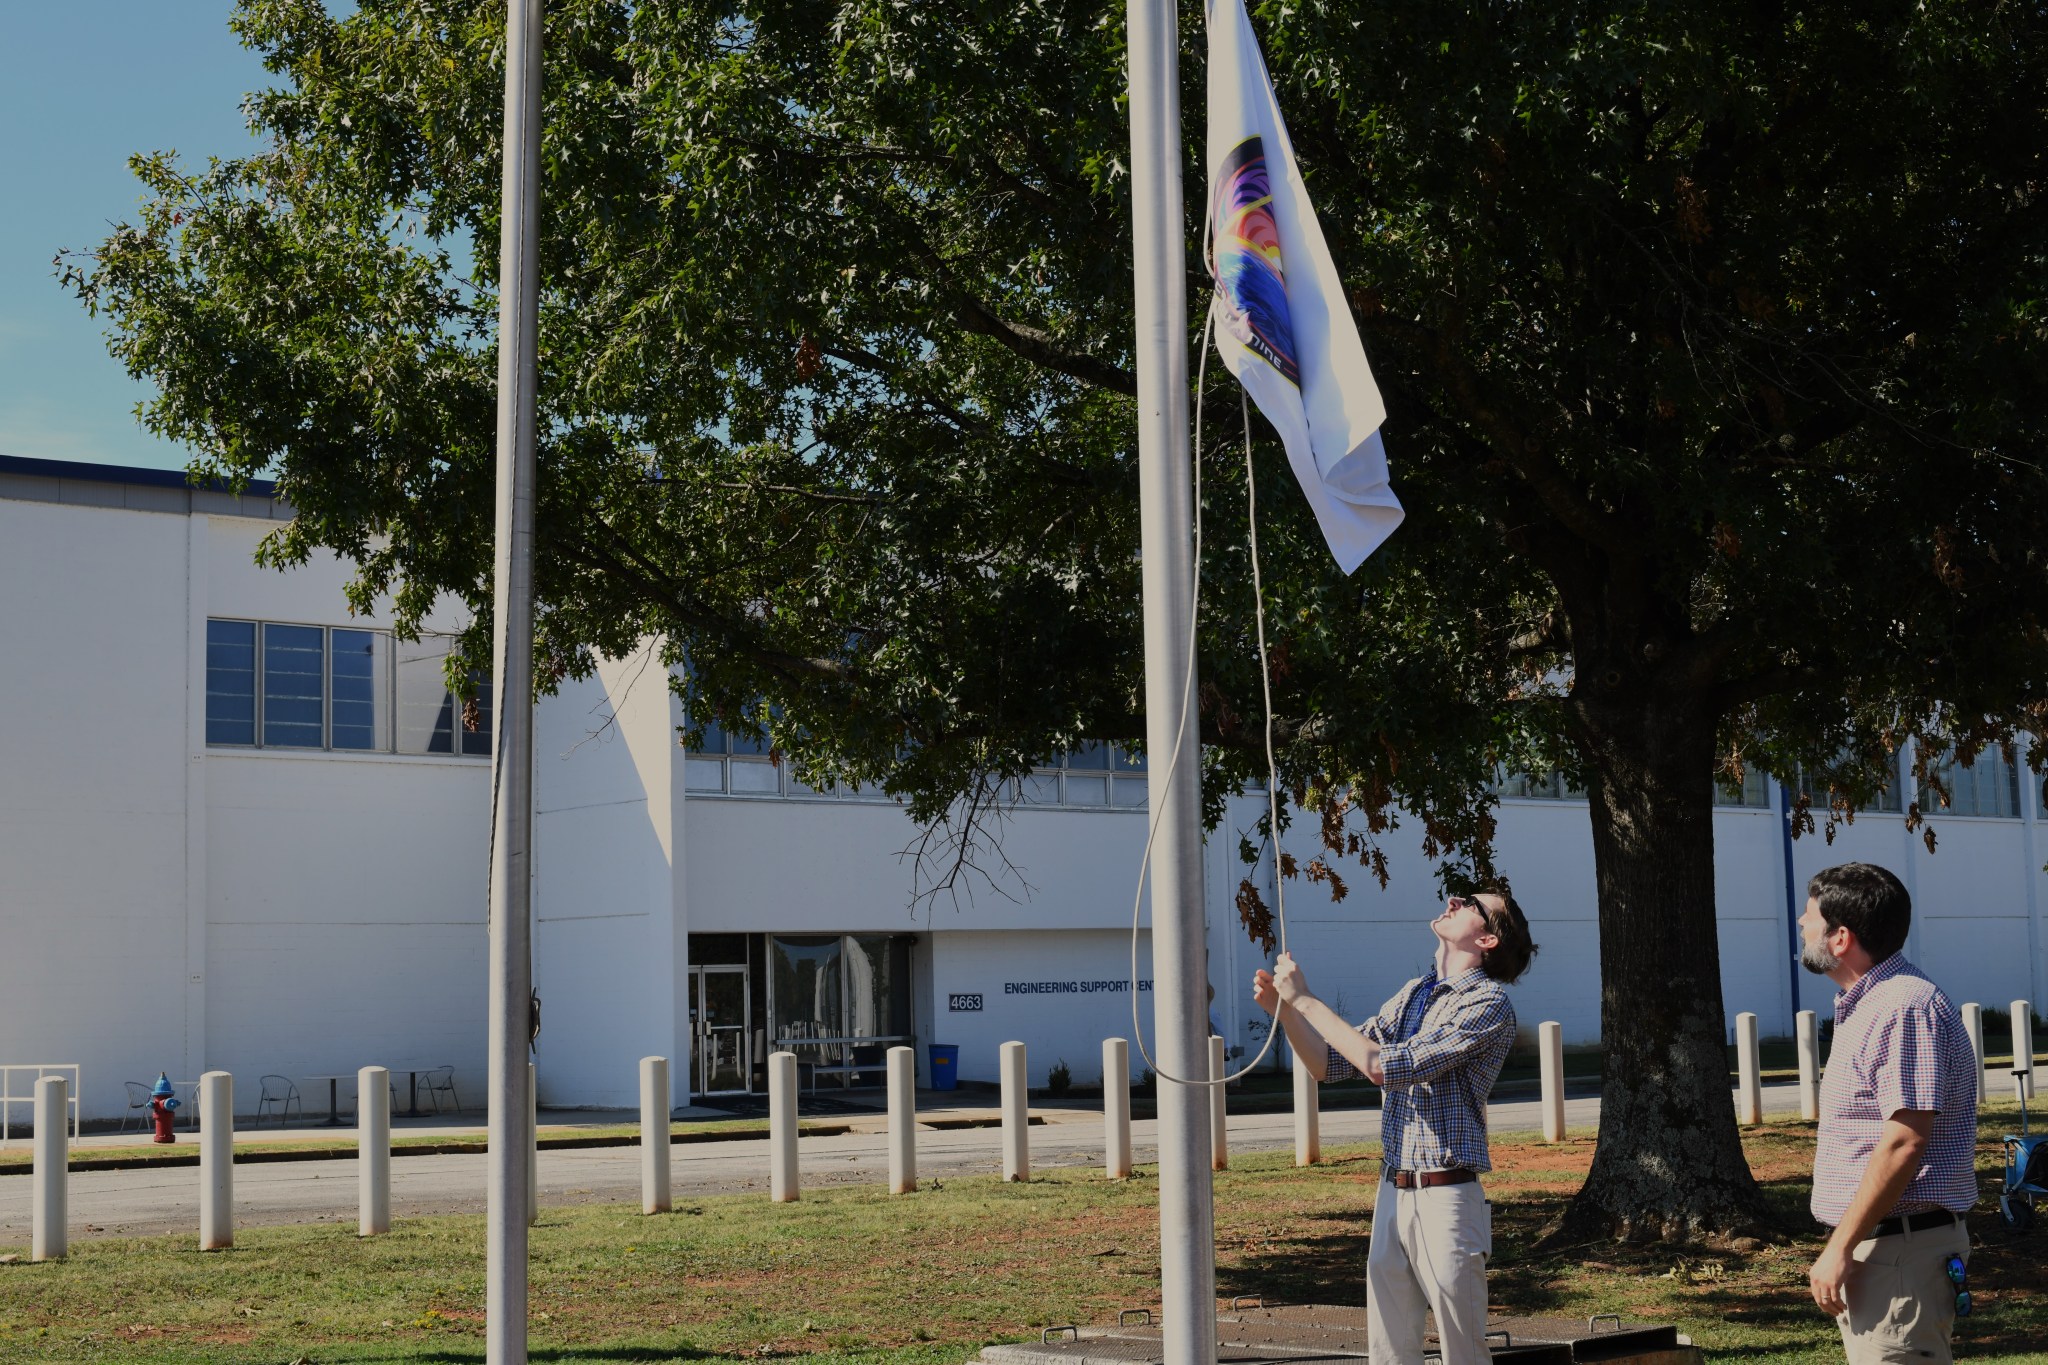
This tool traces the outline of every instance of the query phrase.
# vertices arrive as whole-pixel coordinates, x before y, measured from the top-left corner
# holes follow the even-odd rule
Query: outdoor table
[[[342,1126],[338,1116],[338,1082],[345,1079],[352,1080],[356,1079],[355,1072],[345,1074],[317,1075],[303,1078],[314,1082],[325,1081],[329,1084],[330,1092],[329,1116],[321,1126]]]
[[[421,1113],[417,1105],[417,1076],[438,1069],[433,1066],[411,1062],[393,1064],[388,1069],[394,1074],[403,1070],[408,1076],[408,1107],[404,1114],[409,1117],[418,1117]]]

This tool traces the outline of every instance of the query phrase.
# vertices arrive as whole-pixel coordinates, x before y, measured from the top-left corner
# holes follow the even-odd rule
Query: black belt
[[[1869,1235],[1874,1238],[1894,1235],[1907,1231],[1919,1231],[1952,1224],[1961,1216],[1944,1207],[1900,1216],[1894,1216],[1879,1221]]]
[[[1477,1173],[1471,1169],[1455,1168],[1435,1171],[1415,1171],[1395,1170],[1388,1172],[1388,1177],[1397,1189],[1409,1190],[1467,1183],[1477,1179]]]

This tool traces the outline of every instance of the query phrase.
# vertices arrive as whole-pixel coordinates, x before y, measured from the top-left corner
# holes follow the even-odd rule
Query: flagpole
[[[489,878],[489,1064],[486,1347],[488,1365],[526,1365],[529,1219],[528,1056],[531,984],[530,857],[532,826],[533,527],[535,464],[542,0],[508,0],[499,276],[498,406],[494,559],[492,833]]]
[[[1199,718],[1190,650],[1194,571],[1191,540],[1192,504],[1188,440],[1187,327],[1176,16],[1172,0],[1127,0],[1130,89],[1144,632],[1149,792],[1157,828],[1150,862],[1156,1047],[1159,1065],[1169,1076],[1202,1077],[1208,1074],[1200,820]],[[1162,1082],[1158,1090],[1163,1365],[1215,1365],[1216,1309],[1208,1092],[1207,1088]]]

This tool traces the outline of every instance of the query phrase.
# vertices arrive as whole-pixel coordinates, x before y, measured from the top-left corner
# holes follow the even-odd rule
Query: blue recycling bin
[[[960,1049],[958,1045],[933,1043],[928,1045],[931,1088],[936,1091],[947,1091],[956,1090],[958,1086],[958,1062]]]

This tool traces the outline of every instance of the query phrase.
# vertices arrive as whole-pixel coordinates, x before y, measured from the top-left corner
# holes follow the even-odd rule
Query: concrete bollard
[[[1738,1122],[1745,1126],[1761,1125],[1762,1115],[1757,1016],[1752,1012],[1740,1012],[1736,1018],[1736,1037],[1738,1057],[1738,1081],[1737,1108]]]
[[[31,1260],[37,1262],[65,1258],[68,1250],[68,1080],[60,1076],[42,1076],[36,1082],[34,1098],[34,1121]]]
[[[1978,1098],[1980,1105],[1986,1097],[1985,1072],[1985,1050],[1982,1019],[1982,1007],[1974,1001],[1963,1005],[1961,1009],[1964,1026],[1970,1038],[1976,1073]]]
[[[1819,1116],[1819,1090],[1820,1074],[1818,1021],[1814,1010],[1800,1010],[1795,1017],[1796,1048],[1798,1061],[1800,1110],[1802,1121],[1816,1121]],[[1981,1090],[1981,1051],[1978,1072]]]
[[[529,1225],[537,1225],[540,1217],[538,1198],[537,1086],[537,1069],[534,1063],[529,1062],[527,1070],[527,1136],[528,1142],[527,1165],[527,1179],[528,1219]]]
[[[886,1053],[890,1170],[890,1193],[901,1195],[917,1190],[916,1155],[916,1112],[915,1089],[916,1057],[914,1047],[891,1046]]]
[[[768,1080],[771,1128],[771,1148],[770,1197],[773,1202],[794,1202],[799,1196],[797,1090],[797,1060],[793,1052],[784,1051],[770,1054]]]
[[[226,1071],[208,1071],[200,1079],[200,1157],[201,1173],[200,1250],[206,1251],[230,1248],[233,1243],[233,1178],[232,1075]]]
[[[366,1237],[390,1232],[390,1187],[391,1131],[389,1073],[384,1067],[368,1066],[359,1069],[357,1087],[359,1218],[359,1236]]]
[[[1212,1169],[1216,1171],[1227,1170],[1229,1165],[1226,1098],[1225,1087],[1221,1082],[1226,1072],[1225,1042],[1222,1037],[1211,1034],[1208,1039],[1210,1119],[1212,1158]]]
[[[1735,1121],[1746,1128],[1754,1128],[1763,1121],[1763,1075],[1757,1066],[1757,1017],[1746,1010],[1735,1016]]]
[[[1565,1134],[1564,1085],[1562,1057],[1562,1037],[1561,1022],[1545,1021],[1538,1026],[1541,1126],[1544,1141],[1554,1143],[1563,1141]]]
[[[1130,1178],[1133,1168],[1131,1134],[1131,1109],[1128,1041],[1120,1038],[1109,1038],[1104,1040],[1102,1053],[1105,1141],[1105,1171],[1108,1178],[1118,1180]]]
[[[669,1063],[666,1057],[648,1056],[640,1060],[640,1130],[642,1201],[643,1214],[666,1212],[672,1208],[670,1168]]]
[[[1003,1179],[1007,1181],[1028,1181],[1030,1172],[1028,1124],[1027,1062],[1025,1044],[1018,1041],[1004,1042],[1000,1048]]]
[[[2013,1066],[2026,1072],[2023,1082],[2025,1097],[2032,1100],[2036,1093],[2033,1059],[2034,1054],[2031,1007],[2029,1000],[2012,1000],[2010,1008],[2013,1043]]]
[[[1294,1149],[1297,1168],[1317,1164],[1320,1159],[1319,1085],[1296,1052],[1292,1058]]]

